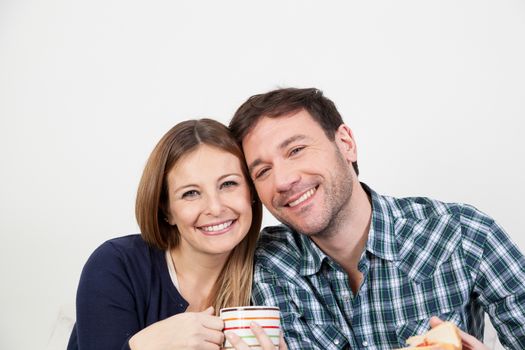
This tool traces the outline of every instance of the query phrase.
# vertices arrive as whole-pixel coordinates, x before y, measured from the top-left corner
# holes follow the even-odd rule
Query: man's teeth
[[[287,204],[291,207],[293,207],[303,202],[314,194],[315,190],[314,188],[313,188],[308,191],[304,193],[301,197],[296,200],[289,203]]]
[[[216,225],[206,226],[202,226],[201,229],[207,232],[214,232],[223,230],[230,226],[233,222],[233,220],[226,222]]]

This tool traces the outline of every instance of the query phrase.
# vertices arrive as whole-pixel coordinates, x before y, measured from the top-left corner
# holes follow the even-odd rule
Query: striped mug
[[[224,308],[220,310],[220,317],[224,322],[224,333],[233,332],[237,334],[252,350],[261,350],[260,344],[250,328],[250,322],[256,322],[261,326],[269,337],[276,348],[279,346],[280,328],[280,312],[278,307],[268,306],[241,306],[235,307]],[[223,349],[233,349],[233,347],[226,339]]]

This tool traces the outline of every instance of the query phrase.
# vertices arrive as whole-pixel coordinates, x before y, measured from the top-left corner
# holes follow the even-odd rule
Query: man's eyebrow
[[[290,137],[281,142],[278,146],[278,150],[282,150],[288,147],[291,143],[302,140],[309,139],[309,137],[305,135],[301,134],[297,134]],[[248,168],[249,174],[252,174],[254,168],[261,164],[263,162],[259,157],[249,164]]]
[[[292,136],[289,138],[280,143],[278,147],[281,151],[282,150],[288,147],[291,143],[301,140],[308,139],[309,137],[305,135],[301,134],[297,134],[297,135]]]

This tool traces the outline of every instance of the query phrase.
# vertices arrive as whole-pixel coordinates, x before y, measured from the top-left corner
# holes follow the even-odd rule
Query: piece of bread
[[[408,348],[396,349],[399,350],[457,350],[457,349],[454,345],[446,344],[435,344],[431,345],[427,345],[415,346],[417,347],[409,346]]]
[[[433,328],[423,335],[414,336],[407,339],[405,342],[411,346],[397,350],[406,350],[410,349],[425,350],[441,349],[452,350],[462,350],[462,343],[459,330],[452,322],[444,322]]]
[[[458,348],[450,344],[448,344],[442,343],[444,344],[424,345],[423,345],[415,347],[409,347],[398,349],[396,350],[458,350]]]

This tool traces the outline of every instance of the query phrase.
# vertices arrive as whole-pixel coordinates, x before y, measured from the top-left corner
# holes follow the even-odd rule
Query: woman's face
[[[169,211],[168,218],[170,225],[176,225],[180,234],[180,242],[179,249],[190,250],[195,253],[212,255],[229,253],[246,235],[250,227],[252,219],[251,198],[249,187],[247,181],[242,172],[240,160],[234,155],[218,148],[200,144],[197,149],[179,159],[173,168],[167,173]]]

